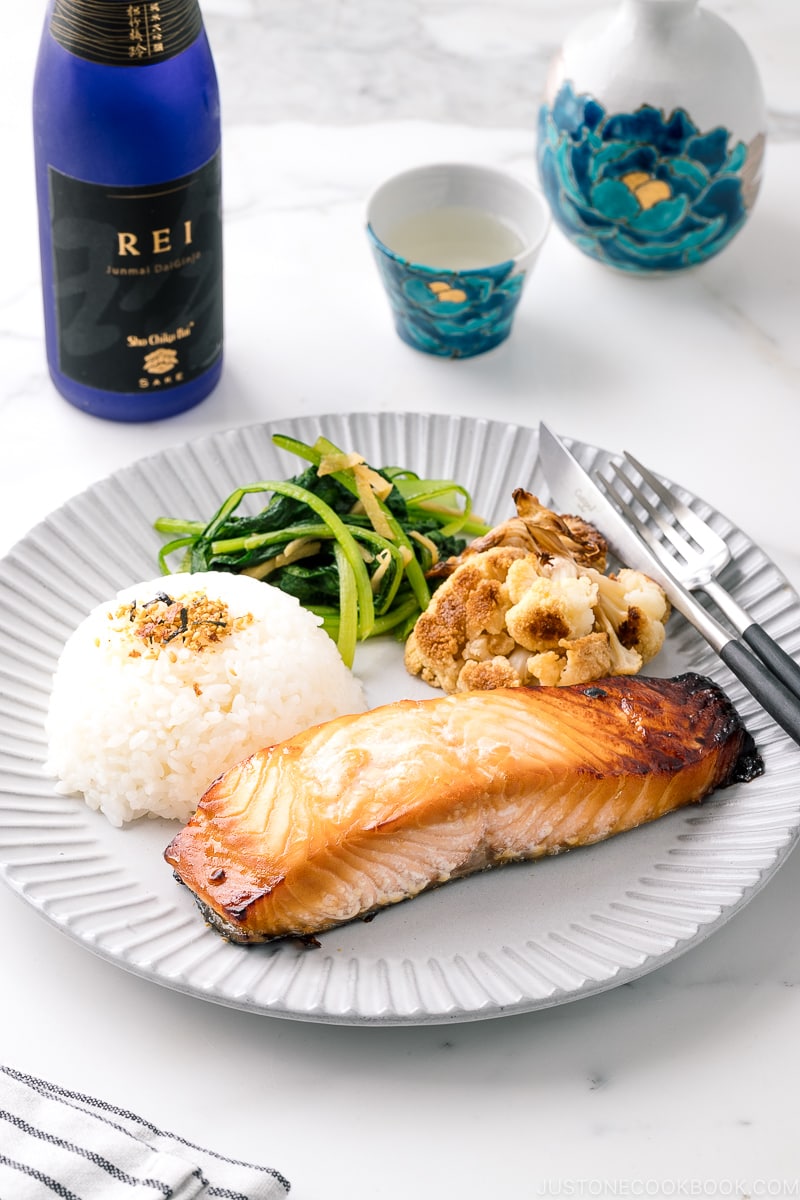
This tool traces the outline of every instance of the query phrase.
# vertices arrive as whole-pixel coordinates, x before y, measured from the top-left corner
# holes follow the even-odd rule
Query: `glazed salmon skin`
[[[532,859],[600,841],[706,797],[713,789],[754,777],[763,768],[752,741],[725,693],[705,677],[689,674],[671,680],[620,677],[572,687],[513,688],[461,693],[420,701],[401,701],[319,725],[242,761],[217,779],[164,853],[176,876],[191,889],[209,923],[232,942],[251,943],[287,937],[308,937],[417,894],[450,879],[505,862]]]

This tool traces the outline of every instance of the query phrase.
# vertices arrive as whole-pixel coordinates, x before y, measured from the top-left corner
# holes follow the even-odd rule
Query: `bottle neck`
[[[671,25],[692,16],[698,8],[698,0],[623,0],[622,5],[623,11],[629,19],[635,22],[655,27]]]
[[[49,28],[51,36],[66,49],[80,58],[110,66],[145,66],[167,60],[183,52],[195,41],[202,31],[202,19],[198,0],[143,0],[139,3],[132,3],[128,0],[53,0]]]

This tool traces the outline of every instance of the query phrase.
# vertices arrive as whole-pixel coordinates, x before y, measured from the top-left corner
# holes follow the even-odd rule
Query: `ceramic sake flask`
[[[552,63],[539,116],[538,161],[541,181],[557,225],[580,250],[603,263],[635,274],[664,274],[699,264],[721,251],[745,224],[758,192],[765,143],[766,115],[763,91],[755,63],[743,40],[727,23],[692,0],[622,0],[615,12],[591,18],[569,35]]]

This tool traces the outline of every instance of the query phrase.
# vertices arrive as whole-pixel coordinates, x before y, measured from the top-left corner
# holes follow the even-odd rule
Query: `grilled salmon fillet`
[[[761,773],[760,759],[732,704],[717,686],[699,675],[686,675],[670,680],[625,676],[572,687],[513,688],[455,694],[423,701],[401,701],[323,724],[250,756],[218,778],[201,799],[197,811],[164,852],[179,879],[191,888],[208,921],[233,942],[252,943],[290,936],[307,937],[415,895],[432,886],[504,862],[533,858],[600,841],[703,798],[713,789]]]

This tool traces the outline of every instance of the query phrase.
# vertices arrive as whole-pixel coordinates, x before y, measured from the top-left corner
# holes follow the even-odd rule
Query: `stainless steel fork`
[[[639,476],[640,484],[622,465],[612,462],[611,466],[617,479],[647,515],[644,519],[613,482],[598,474],[597,479],[631,525],[648,544],[664,565],[687,589],[704,591],[762,661],[796,696],[800,697],[800,667],[726,590],[715,577],[730,560],[731,552],[724,539],[664,485],[659,479],[625,450],[624,457]],[[640,483],[661,501],[661,510],[655,505]]]

